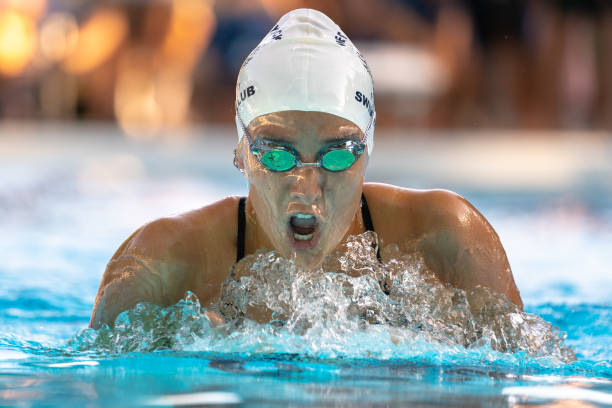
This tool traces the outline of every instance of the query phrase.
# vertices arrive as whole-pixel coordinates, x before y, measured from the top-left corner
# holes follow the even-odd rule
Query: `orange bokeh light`
[[[68,56],[64,62],[64,66],[67,71],[78,74],[86,73],[94,69],[106,61],[113,55],[124,40],[128,32],[128,23],[124,14],[118,10],[110,9],[101,9],[94,13],[83,26],[80,31],[78,37],[78,41],[74,49]]]
[[[68,55],[75,50],[78,43],[78,26],[75,18],[71,14],[65,13],[52,13],[43,22],[40,29],[40,48],[44,56],[51,61],[58,61],[62,60]]]
[[[0,0],[0,6],[3,6],[9,9],[15,10],[21,14],[26,16],[31,19],[37,20],[43,16],[47,10],[47,0]]]
[[[37,45],[37,33],[35,23],[32,18],[25,14],[16,10],[8,9],[4,10],[0,9],[0,73],[9,76],[16,76],[22,73],[27,67],[31,60]]]
[[[179,65],[182,69],[190,70],[194,67],[201,53],[206,47],[214,30],[216,23],[215,15],[211,5],[205,0],[174,0],[172,10],[170,25],[163,44],[161,53],[163,58],[174,65]]]

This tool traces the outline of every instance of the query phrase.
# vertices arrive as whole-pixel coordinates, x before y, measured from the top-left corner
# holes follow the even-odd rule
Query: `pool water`
[[[444,173],[430,156],[455,154],[465,140],[417,141],[379,137],[367,179],[418,188],[435,187],[451,188],[468,198],[489,220],[503,240],[527,312],[551,323],[568,336],[560,344],[571,348],[578,360],[565,361],[557,356],[523,352],[501,352],[485,342],[469,348],[391,329],[384,325],[372,325],[358,331],[326,327],[319,339],[265,325],[248,324],[233,332],[213,332],[201,316],[197,299],[190,298],[175,307],[154,310],[157,316],[173,314],[166,322],[167,332],[142,327],[143,320],[128,313],[121,332],[104,333],[86,330],[93,302],[104,266],[120,242],[145,221],[199,207],[229,194],[246,194],[245,182],[231,164],[233,138],[230,128],[199,128],[197,138],[168,141],[129,141],[108,125],[48,125],[44,126],[2,125],[0,137],[0,299],[0,406],[407,406],[612,406],[612,187],[609,182],[610,170],[595,157],[574,167],[578,181],[563,184],[557,179],[545,179],[534,163],[521,163],[522,168],[532,166],[531,185],[511,184],[523,173],[503,178],[504,184],[490,183],[457,155],[457,171]],[[397,151],[410,152],[410,165],[397,156]],[[554,156],[567,165],[558,147]],[[386,167],[388,160],[398,163],[393,171]],[[588,140],[579,146],[588,152]],[[547,156],[549,167],[557,163]]]

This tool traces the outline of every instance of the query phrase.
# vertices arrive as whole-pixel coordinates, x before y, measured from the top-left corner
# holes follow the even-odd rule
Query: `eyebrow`
[[[289,129],[275,124],[268,123],[268,124],[258,126],[253,132],[251,132],[252,137],[257,138],[264,138],[270,140],[281,141],[273,138],[275,137],[280,137],[280,135],[287,135]]]
[[[288,145],[293,145],[296,141],[283,139],[281,135],[287,135],[289,127],[288,128],[271,123],[263,125],[256,128],[252,133],[252,137],[265,139],[276,143]],[[362,140],[362,134],[360,129],[350,126],[341,126],[338,131],[330,134],[332,136],[321,141],[325,144],[354,139]]]
[[[335,138],[340,140],[357,138],[357,139],[361,140],[362,136],[362,131],[358,128],[352,127],[342,126],[338,132],[334,134]]]

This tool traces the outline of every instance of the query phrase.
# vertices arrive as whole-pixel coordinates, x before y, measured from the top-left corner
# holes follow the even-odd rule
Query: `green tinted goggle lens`
[[[343,149],[338,149],[336,150],[332,150],[327,152],[321,156],[321,166],[327,170],[332,171],[341,171],[346,169],[350,167],[355,161],[355,157],[353,153],[347,150]]]
[[[278,172],[287,171],[291,169],[297,165],[298,161],[293,153],[289,151],[281,149],[270,149],[258,155],[260,161],[264,166],[270,170]],[[321,156],[320,161],[321,167],[329,171],[340,171],[348,169],[356,161],[356,157],[351,151],[344,149],[335,149],[326,152]]]
[[[263,165],[269,169],[275,171],[286,171],[294,167],[296,161],[295,156],[291,153],[285,150],[275,149],[266,151],[261,157],[260,160]]]

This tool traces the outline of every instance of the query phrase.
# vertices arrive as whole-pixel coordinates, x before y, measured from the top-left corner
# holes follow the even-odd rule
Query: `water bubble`
[[[376,256],[377,239],[372,231],[361,235],[350,237],[339,252],[330,257],[318,271],[302,270],[291,261],[283,259],[273,252],[259,252],[246,258],[236,266],[224,284],[219,309],[228,321],[240,318],[264,323],[271,320],[288,332],[305,336],[315,343],[319,342],[315,335],[331,338],[361,331],[373,325],[404,330],[389,330],[391,343],[398,344],[417,335],[431,342],[452,346],[474,348],[486,345],[499,352],[524,352],[533,356],[553,356],[563,361],[572,361],[573,353],[563,343],[563,335],[538,316],[523,312],[505,296],[483,287],[476,287],[465,291],[440,282],[432,271],[428,269],[420,253],[401,253],[395,244],[382,250],[384,262],[379,262]]]
[[[563,344],[564,335],[539,316],[523,312],[505,296],[483,287],[461,290],[440,282],[432,271],[428,269],[420,252],[402,253],[397,246],[388,246],[381,251],[383,262],[376,259],[377,239],[373,232],[353,236],[317,270],[305,270],[274,252],[261,251],[246,257],[234,266],[223,285],[220,298],[212,308],[222,316],[226,323],[213,328],[194,294],[190,293],[176,305],[165,308],[148,303],[142,303],[118,316],[113,329],[106,327],[97,331],[87,329],[74,336],[68,346],[75,350],[92,350],[118,353],[169,349],[223,352],[270,353],[296,353],[317,357],[411,358],[418,355],[432,362],[449,356],[460,355],[494,361],[509,353],[548,358],[562,363],[575,360],[572,350]]]

